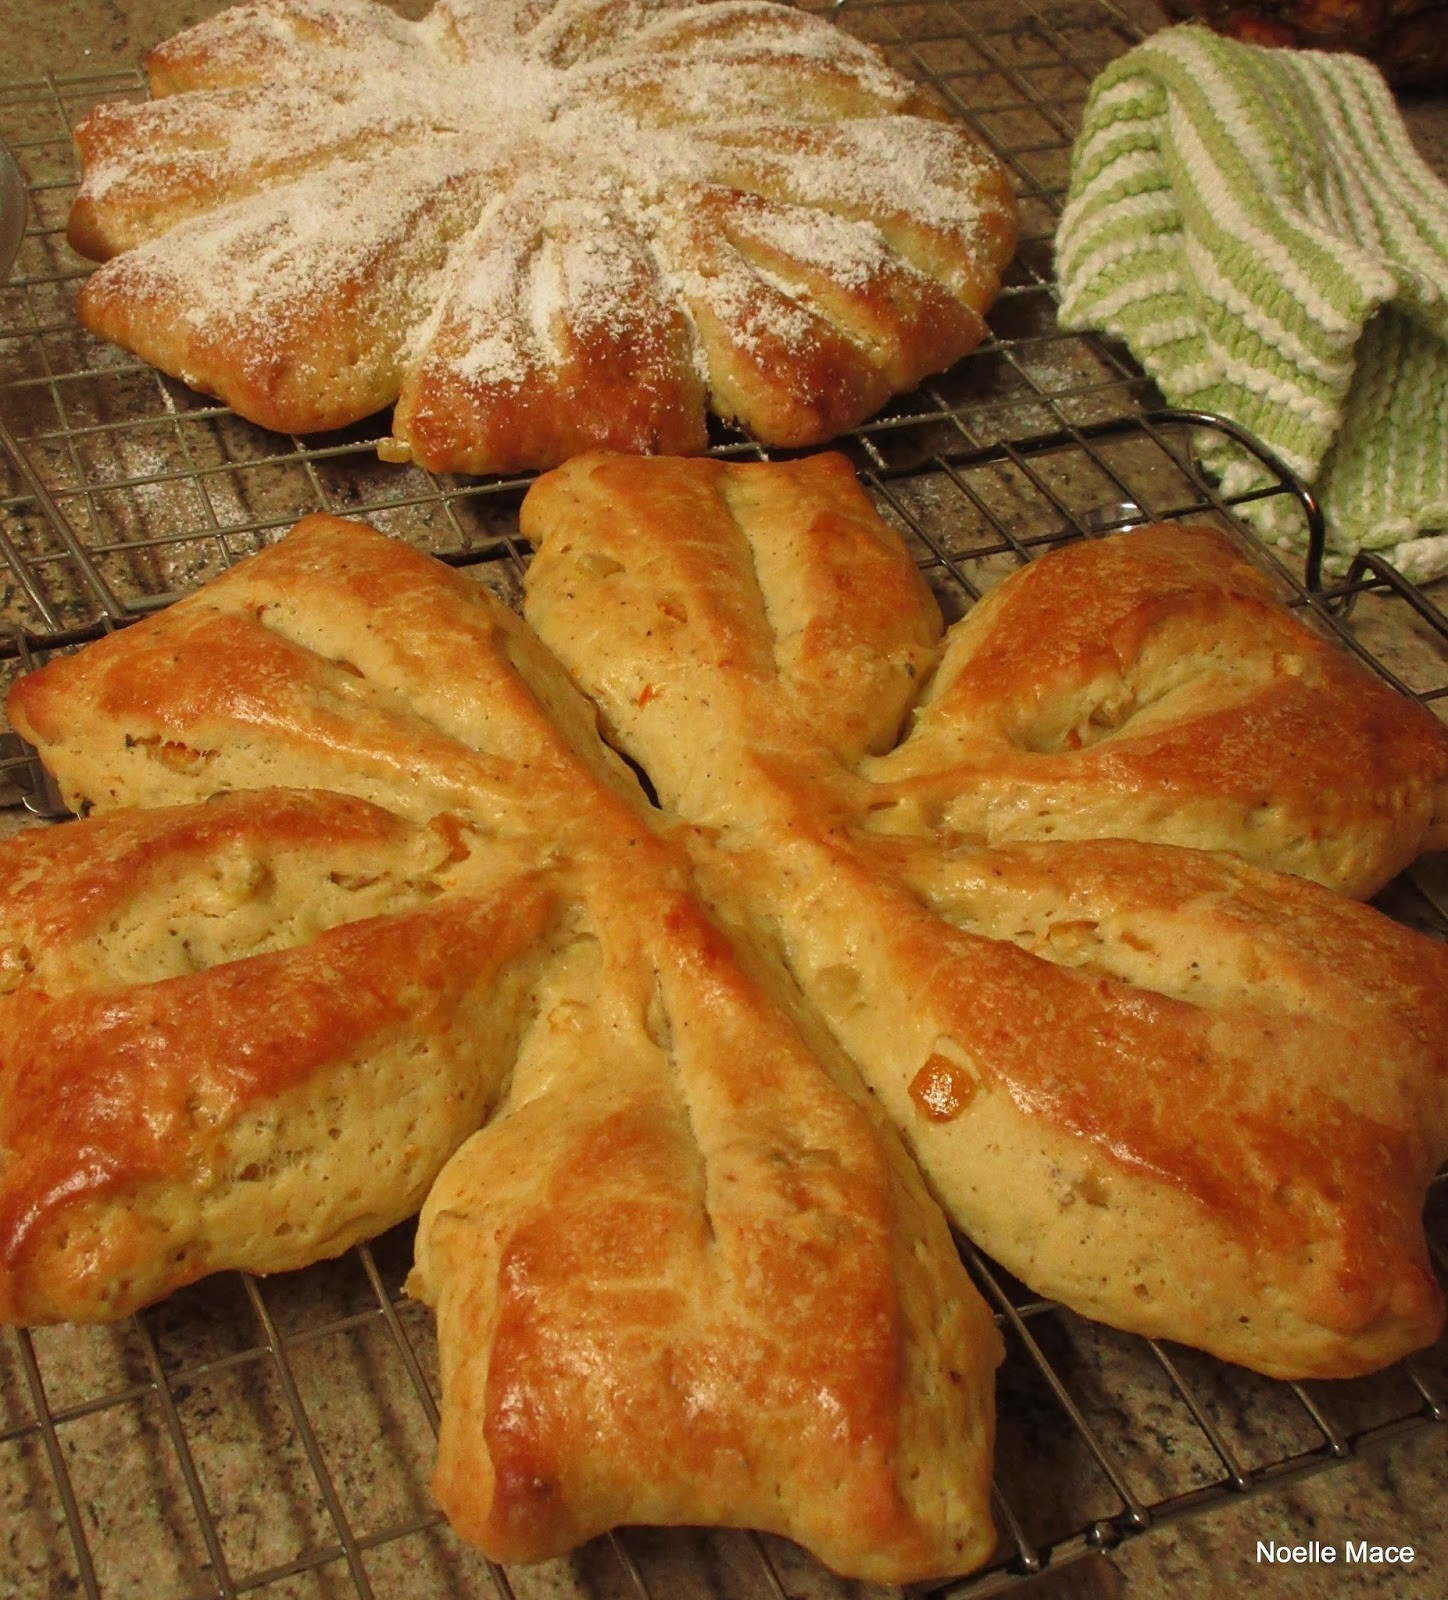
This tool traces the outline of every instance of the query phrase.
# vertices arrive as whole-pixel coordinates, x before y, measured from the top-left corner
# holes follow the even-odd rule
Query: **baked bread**
[[[284,541],[154,616],[16,683],[7,702],[12,725],[40,749],[73,810],[178,804],[228,789],[314,786],[354,794],[422,823],[444,812],[471,817],[494,835],[545,834],[572,827],[575,771],[637,803],[639,786],[623,762],[598,742],[594,713],[521,620],[465,578],[358,524],[316,515],[302,520]]]
[[[1444,1313],[1420,1226],[1427,1182],[1447,1152],[1448,952],[1327,888],[1221,853],[1223,845],[1366,889],[1433,842],[1448,740],[1431,717],[1396,699],[1271,605],[1263,583],[1217,534],[1162,527],[1057,552],[1007,581],[950,634],[930,682],[938,618],[902,544],[877,519],[844,462],[818,457],[774,467],[593,457],[538,480],[520,519],[535,548],[525,614],[601,710],[611,738],[649,773],[664,806],[715,831],[695,849],[700,879],[717,910],[783,963],[882,1100],[959,1227],[1037,1291],[1118,1326],[1181,1340],[1278,1376],[1343,1375],[1376,1366],[1435,1337]],[[1016,835],[1119,832],[1138,836],[1002,844],[991,806],[1024,792]],[[1090,712],[1131,693],[1143,710],[1098,729]],[[1342,837],[1330,841],[1308,811],[1309,787]],[[1265,808],[1297,817],[1277,830],[1258,821]]]
[[[874,51],[814,15],[760,0],[442,0],[417,24],[369,0],[249,0],[158,45],[147,62],[154,100],[98,106],[75,131],[84,177],[68,223],[72,246],[106,265],[83,285],[77,306],[84,325],[268,427],[298,433],[341,427],[397,402],[385,454],[443,471],[498,472],[553,465],[588,447],[687,453],[703,449],[709,410],[773,444],[804,445],[834,436],[974,348],[1016,240],[1016,204],[998,161]]]
[[[767,469],[702,460],[660,475],[647,463],[601,457],[581,458],[536,484],[523,504],[522,529],[540,548],[528,577],[527,617],[597,702],[620,743],[645,766],[663,800],[694,820],[727,820],[749,801],[732,769],[763,751],[825,750],[867,782],[856,801],[872,831],[935,832],[977,844],[1118,836],[1224,851],[1366,898],[1420,854],[1448,846],[1448,729],[1310,630],[1274,599],[1268,580],[1213,529],[1158,526],[1060,548],[999,583],[942,641],[939,611],[894,534],[881,523],[844,458],[820,456]]]
[[[867,772],[908,810],[936,816],[941,828],[992,842],[1119,835],[1235,853],[1361,898],[1369,897],[1422,853],[1448,847],[1448,729],[1427,710],[1393,690],[1279,603],[1266,576],[1236,553],[1223,534],[1201,527],[1154,527],[1058,550],[994,589],[951,634],[928,693],[917,707],[908,738]]]
[[[422,1210],[410,1289],[437,1311],[444,1399],[434,1491],[461,1535],[499,1560],[530,1562],[556,1555],[618,1523],[748,1525],[797,1539],[838,1572],[892,1584],[965,1571],[988,1556],[993,1377],[1001,1341],[965,1276],[942,1216],[894,1136],[882,1133],[852,1067],[808,1020],[794,1017],[787,981],[722,933],[691,893],[668,893],[643,841],[598,878],[579,940],[546,977],[504,1108],[447,1166]]]
[[[14,842],[0,860],[0,946],[13,984],[0,1012],[0,1316],[109,1317],[222,1264],[269,1271],[334,1251],[411,1209],[457,1143],[420,1221],[413,1291],[437,1308],[444,1390],[436,1493],[463,1535],[500,1561],[543,1561],[622,1521],[756,1526],[798,1539],[843,1574],[895,1584],[965,1571],[989,1554],[993,1376],[1001,1341],[913,1164],[844,1056],[798,1006],[785,975],[727,934],[698,899],[683,835],[650,810],[629,770],[599,743],[592,712],[519,619],[464,577],[357,524],[318,516],[195,595],[17,684],[9,707],[88,820]]]
[[[495,1105],[526,1017],[526,994],[557,935],[557,900],[527,865],[444,818],[421,828],[356,799],[320,792],[255,791],[188,808],[119,810],[0,846],[0,1272],[0,1321],[108,1321],[221,1268],[276,1272],[335,1255],[414,1214],[446,1160]]]
[[[523,510],[535,543],[528,610],[557,651],[462,576],[354,524],[318,517],[194,596],[19,683],[10,712],[78,804],[171,804],[284,781],[381,804],[413,826],[475,831],[472,855],[536,876],[548,932],[499,1112],[451,1158],[422,1213],[414,1289],[437,1307],[446,1391],[437,1490],[461,1528],[491,1553],[531,1560],[621,1519],[735,1519],[792,1533],[842,1571],[896,1579],[966,1565],[987,1547],[988,1376],[999,1347],[916,1174],[873,1106],[883,1106],[959,1223],[1026,1282],[1120,1326],[1183,1340],[1274,1374],[1336,1375],[1370,1369],[1434,1338],[1443,1317],[1418,1214],[1428,1177],[1447,1149],[1448,953],[1343,895],[1228,854],[1124,838],[996,845],[930,819],[904,780],[879,777],[939,654],[939,621],[909,559],[838,459],[767,467],[593,456],[539,481]],[[628,767],[598,742],[595,709],[653,779],[665,808],[648,808]],[[818,1419],[837,1405],[855,1475],[831,1511],[817,1491],[841,1466],[839,1437]],[[807,1314],[775,1291],[781,1281],[809,1288]],[[1207,564],[1241,588],[1225,546]],[[1167,532],[1102,546],[1151,551]],[[850,1331],[822,1348],[812,1326]]]

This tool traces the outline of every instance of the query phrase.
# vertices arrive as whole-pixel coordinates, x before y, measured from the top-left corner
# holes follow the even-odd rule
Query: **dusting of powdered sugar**
[[[561,329],[581,326],[628,340],[647,318],[687,326],[691,307],[707,306],[747,350],[809,343],[819,326],[808,283],[821,276],[852,292],[899,264],[887,218],[906,217],[959,251],[980,224],[979,180],[994,163],[959,127],[905,114],[918,92],[878,55],[822,19],[764,0],[443,0],[418,24],[365,0],[253,0],[180,37],[213,61],[227,87],[181,93],[134,109],[132,132],[88,160],[82,192],[96,207],[179,207],[167,184],[191,183],[185,203],[209,207],[104,267],[142,295],[165,293],[194,327],[243,322],[254,339],[267,314],[285,318],[405,252],[416,267],[391,314],[409,360],[444,359],[467,382],[516,384],[566,357]],[[703,241],[680,215],[712,194],[736,239]]]
[[[451,364],[458,374],[470,382],[493,385],[523,385],[534,369],[536,357],[528,342],[529,318],[523,305],[529,261],[534,249],[531,233],[513,222],[513,207],[499,205],[479,231],[481,243],[470,255],[468,269],[455,284],[448,314],[467,329],[468,337]]]
[[[900,212],[928,228],[959,237],[973,233],[986,211],[1001,208],[988,183],[995,170],[994,158],[955,124],[923,119],[888,116],[855,118],[829,127],[796,130],[725,128],[700,139],[709,146],[716,169],[749,185],[750,178],[767,193],[805,205],[845,214],[888,215]]]
[[[297,323],[354,284],[387,275],[423,221],[452,210],[455,229],[461,233],[476,213],[480,182],[467,142],[454,139],[362,159],[336,162],[291,183],[248,196],[178,225],[159,239],[125,254],[105,270],[138,296],[170,302],[193,327],[243,327],[251,359],[264,359],[272,331],[280,338],[295,334]],[[379,187],[387,194],[387,205],[379,211]]]
[[[796,206],[764,205],[751,210],[747,233],[785,260],[821,274],[847,289],[863,290],[898,262],[876,227],[868,222],[856,222]]]
[[[535,371],[560,367],[570,359],[570,343],[585,343],[597,336],[645,344],[644,331],[669,314],[662,277],[638,230],[622,189],[615,187],[605,200],[563,196],[542,186],[526,186],[494,207],[469,242],[464,266],[455,273],[441,329],[433,328],[423,346],[440,345],[452,370],[470,383],[488,387],[523,384]]]

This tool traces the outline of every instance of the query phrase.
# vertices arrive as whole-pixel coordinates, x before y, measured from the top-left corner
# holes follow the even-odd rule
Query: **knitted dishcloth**
[[[1359,56],[1256,48],[1189,25],[1162,31],[1105,70],[1092,87],[1073,157],[1070,193],[1055,240],[1063,328],[1098,329],[1122,338],[1171,404],[1226,416],[1256,436],[1315,489],[1323,505],[1334,565],[1359,547],[1379,550],[1420,581],[1448,571],[1448,191],[1417,155],[1381,74]],[[1276,480],[1260,463],[1220,435],[1200,432],[1197,443],[1203,463],[1233,496]],[[1295,503],[1276,497],[1241,508],[1266,534],[1287,543],[1302,531]]]

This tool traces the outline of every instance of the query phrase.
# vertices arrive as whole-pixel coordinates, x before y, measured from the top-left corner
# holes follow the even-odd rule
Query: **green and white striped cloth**
[[[1074,153],[1070,192],[1055,241],[1063,327],[1099,329],[1123,339],[1172,404],[1227,416],[1261,439],[1318,492],[1328,521],[1330,556],[1339,562],[1358,546],[1379,550],[1420,581],[1448,572],[1448,191],[1415,152],[1388,88],[1375,68],[1357,56],[1258,48],[1189,25],[1162,31],[1105,70],[1092,87]],[[1272,480],[1259,463],[1219,436],[1201,434],[1202,460],[1232,495]],[[1269,536],[1288,542],[1301,535],[1301,518],[1278,496],[1247,512]]]

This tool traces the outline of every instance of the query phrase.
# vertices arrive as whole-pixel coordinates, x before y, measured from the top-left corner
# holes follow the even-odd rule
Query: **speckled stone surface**
[[[31,1342],[0,1337],[0,1599],[101,1594],[109,1600],[185,1600],[213,1592],[214,1556],[270,1600],[331,1600],[371,1590],[383,1600],[457,1600],[508,1593],[439,1523],[427,1492],[436,1361],[427,1314],[395,1300],[407,1264],[406,1232],[379,1243],[375,1256],[387,1315],[358,1257],[265,1285],[254,1302],[235,1277],[199,1285],[116,1330],[44,1329]],[[1041,1311],[1025,1324],[1080,1413],[1072,1422],[1016,1330],[1002,1376],[998,1480],[1028,1542],[1043,1546],[1096,1518],[1119,1520],[1124,1499],[1178,1506],[1223,1481],[1223,1460],[1183,1399],[1184,1384],[1230,1457],[1246,1472],[1296,1456],[1317,1463],[1324,1439],[1307,1404],[1345,1434],[1415,1409],[1420,1400],[1402,1369],[1370,1383],[1292,1391],[1180,1351],[1168,1353],[1181,1386],[1149,1347],[1057,1311]],[[1437,1599],[1448,1594],[1448,1426],[1428,1426],[1319,1473],[1174,1518],[1026,1581],[1013,1591],[1036,1600],[1205,1600],[1242,1591],[1277,1600],[1324,1596]],[[744,1535],[634,1532],[589,1546],[569,1560],[509,1576],[516,1600],[882,1600],[881,1591],[833,1582],[790,1547]],[[220,7],[208,0],[0,0],[6,81],[131,69],[156,40]],[[1439,646],[1368,604],[1357,622],[1374,648],[1406,673],[1443,674]],[[1404,106],[1422,153],[1448,179],[1448,97],[1418,96]],[[1258,1560],[1258,1541],[1293,1547],[1315,1540],[1338,1550],[1335,1564],[1274,1565]],[[1411,1567],[1346,1566],[1346,1539],[1414,1547]],[[1417,1368],[1429,1391],[1448,1397],[1448,1345],[1440,1344]],[[1017,6],[1066,31],[1085,8],[1064,0]],[[329,1486],[358,1542],[343,1549],[323,1484]],[[266,1354],[267,1321],[286,1342],[285,1366]],[[1151,26],[1149,0],[1125,0],[1118,11]],[[77,1521],[95,1573],[83,1572],[69,1522]],[[962,16],[985,18],[990,0],[959,0]],[[14,812],[0,814],[0,835],[18,824]],[[425,0],[405,0],[397,9],[419,15]],[[57,1490],[57,1458],[74,1501]],[[29,1426],[43,1413],[54,1431]]]

